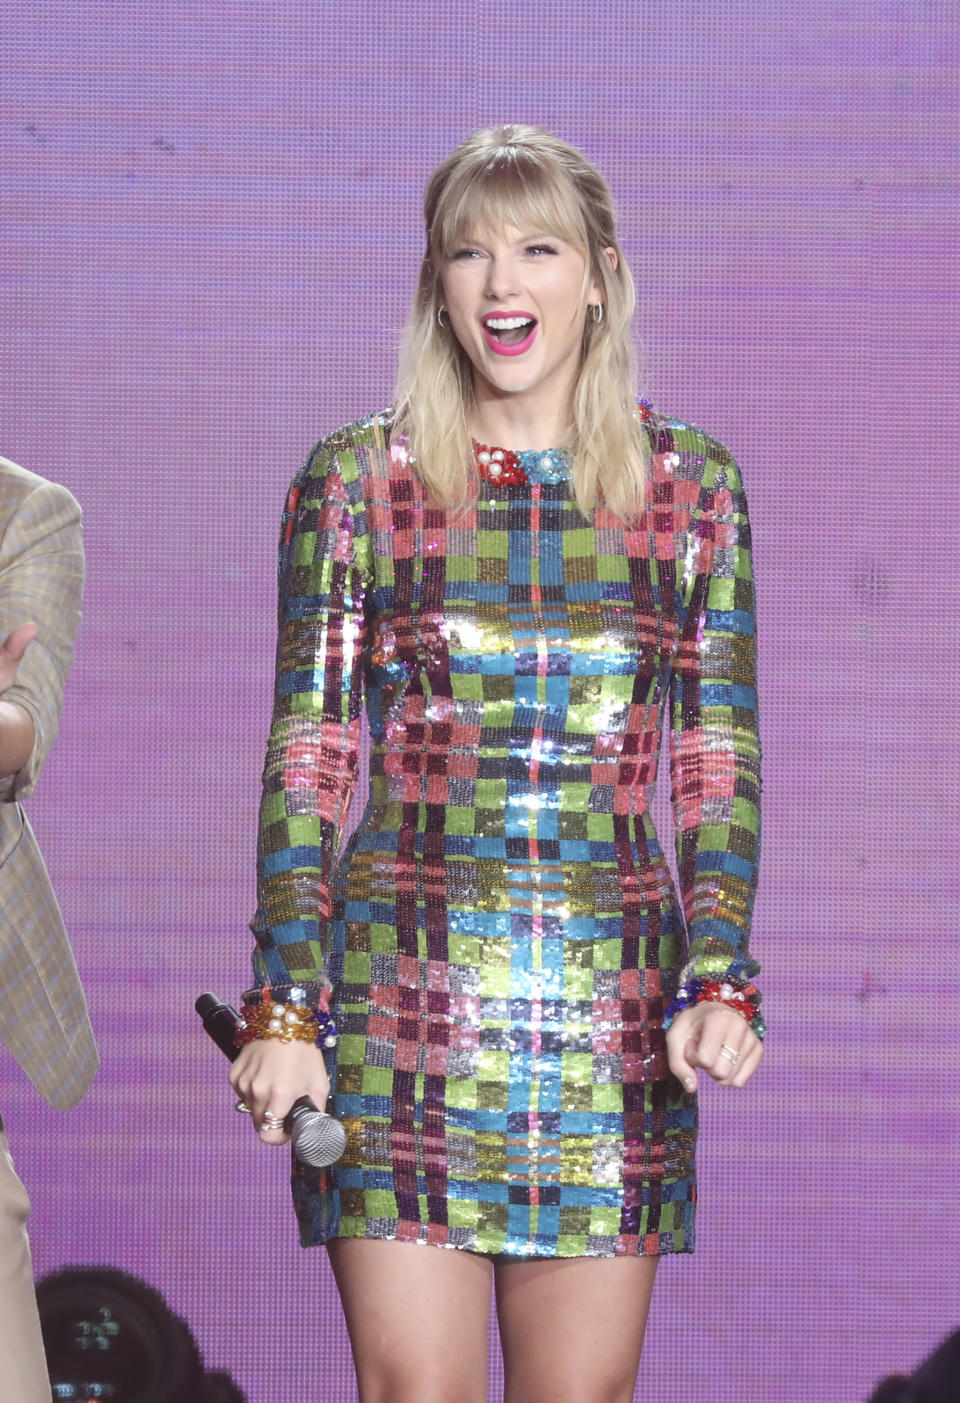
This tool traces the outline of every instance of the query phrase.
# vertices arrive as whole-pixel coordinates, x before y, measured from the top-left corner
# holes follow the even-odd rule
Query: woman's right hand
[[[302,1096],[308,1096],[319,1110],[323,1110],[330,1092],[330,1085],[321,1050],[316,1045],[301,1041],[284,1042],[279,1039],[261,1039],[245,1044],[231,1068],[230,1082],[237,1096],[251,1111],[254,1124],[263,1143],[278,1145],[290,1139],[281,1126],[272,1130],[264,1125],[264,1118],[269,1111],[280,1121],[284,1119],[295,1101]]]

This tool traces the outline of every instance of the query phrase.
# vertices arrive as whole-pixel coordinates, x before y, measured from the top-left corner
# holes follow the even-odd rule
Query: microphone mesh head
[[[324,1168],[338,1162],[346,1146],[346,1133],[341,1123],[330,1115],[318,1111],[298,1116],[293,1127],[291,1137],[294,1153],[301,1162],[311,1167]]]

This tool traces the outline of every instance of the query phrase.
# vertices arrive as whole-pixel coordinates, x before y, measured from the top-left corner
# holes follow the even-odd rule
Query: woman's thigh
[[[511,1261],[498,1258],[495,1267],[497,1306],[505,1369],[504,1403],[632,1403],[658,1257],[631,1258],[588,1258]]]
[[[490,1259],[470,1252],[411,1243],[365,1239],[338,1239],[328,1244],[328,1252],[346,1318],[358,1381],[360,1403],[487,1403],[487,1340],[493,1271]]]

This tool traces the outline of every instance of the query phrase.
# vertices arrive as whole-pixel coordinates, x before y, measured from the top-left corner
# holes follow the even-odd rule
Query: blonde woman
[[[263,783],[254,988],[244,996],[249,1037],[231,1076],[265,1142],[283,1142],[282,1120],[297,1095],[329,1103],[348,1130],[347,1150],[332,1171],[295,1170],[294,1193],[304,1244],[326,1243],[346,1313],[362,1403],[480,1403],[485,1397],[490,1290],[496,1293],[508,1403],[625,1403],[632,1398],[658,1258],[693,1249],[697,1077],[742,1087],[759,1063],[763,1028],[747,945],[757,860],[759,777],[749,525],[737,466],[718,442],[637,402],[630,332],[635,297],[604,179],[574,148],[535,127],[507,126],[469,136],[430,178],[425,200],[427,243],[392,411],[362,419],[320,442],[295,480],[282,525],[277,697]],[[668,725],[681,894],[677,894],[648,812],[663,725]],[[341,837],[358,767],[363,707],[371,734],[369,798],[362,820],[341,855]]]

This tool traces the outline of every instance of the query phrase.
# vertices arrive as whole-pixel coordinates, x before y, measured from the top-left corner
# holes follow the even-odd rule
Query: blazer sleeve
[[[670,767],[678,868],[689,941],[687,962],[681,974],[681,984],[697,976],[751,978],[760,969],[749,950],[749,937],[757,879],[760,837],[760,745],[757,718],[755,604],[749,517],[740,474],[735,462],[720,445],[697,435],[703,473],[697,511],[693,514],[684,573],[679,646],[671,682]]]
[[[278,634],[274,707],[263,778],[258,844],[258,905],[251,927],[257,940],[253,958],[254,986],[243,995],[244,1003],[288,1002],[293,986],[303,989],[310,1007],[326,1007],[330,986],[324,963],[325,929],[331,914],[330,884],[359,767],[363,689],[362,657],[366,641],[365,586],[356,551],[357,520],[365,518],[356,472],[348,485],[336,450],[321,443],[295,479],[287,499],[280,542]]]
[[[58,484],[41,481],[26,494],[4,527],[0,549],[0,637],[6,638],[15,627],[30,620],[38,625],[38,634],[25,651],[13,685],[2,694],[3,700],[20,704],[31,716],[36,730],[32,755],[16,774],[0,777],[0,801],[22,800],[32,792],[45,759],[57,735],[64,684],[71,664],[80,620],[84,578],[84,563],[80,506],[68,490]]]

